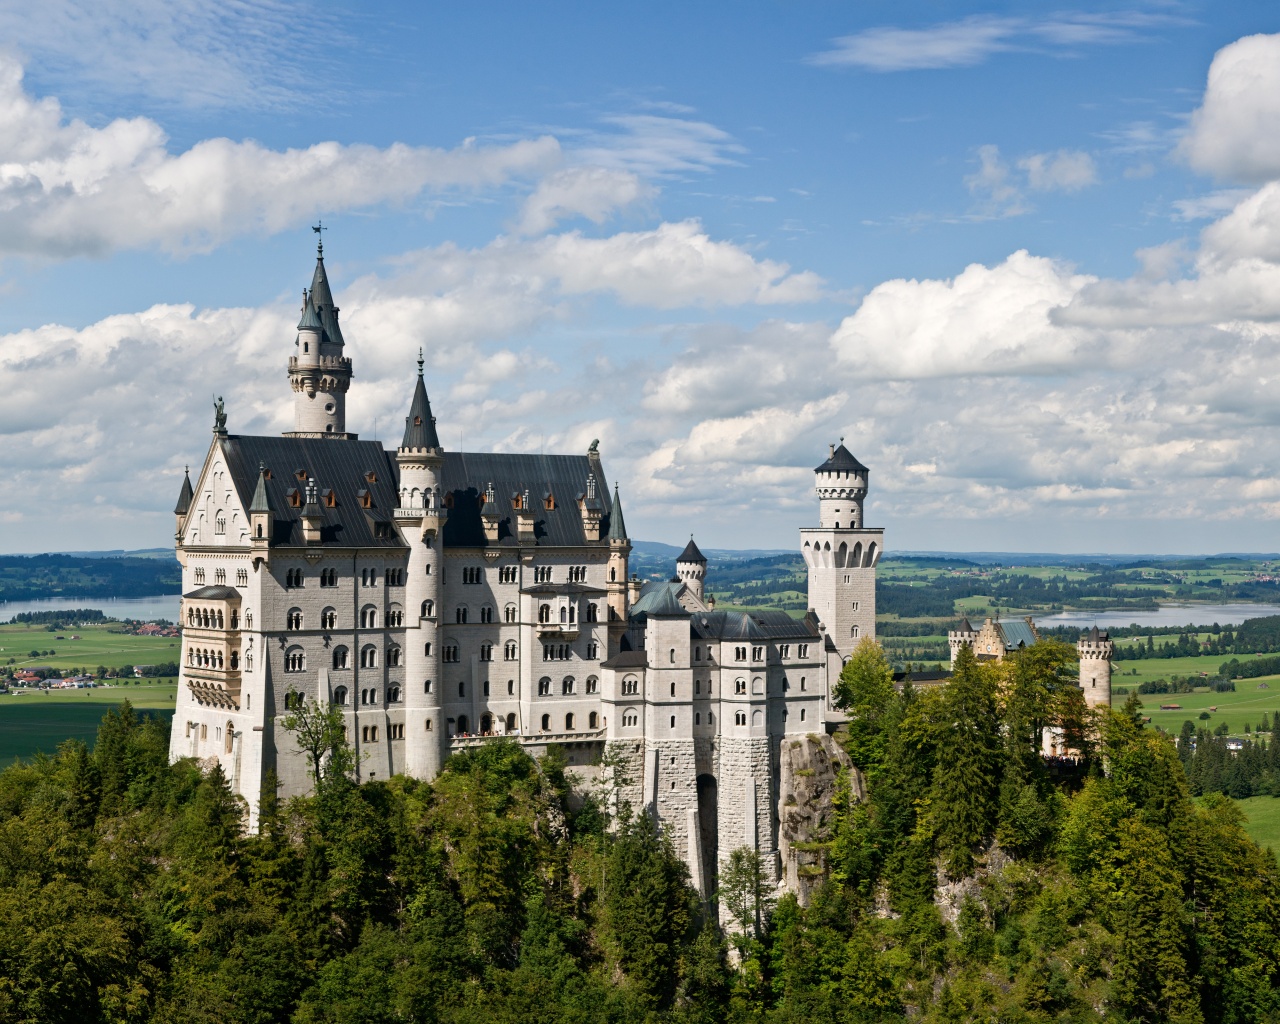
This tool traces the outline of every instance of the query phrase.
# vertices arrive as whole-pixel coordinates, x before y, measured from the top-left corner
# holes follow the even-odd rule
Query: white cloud
[[[878,285],[864,298],[858,310],[843,321],[831,339],[839,360],[861,373],[879,378],[908,379],[947,376],[1007,376],[1062,371],[1077,363],[1092,347],[1088,333],[1061,328],[1050,321],[1050,312],[1068,303],[1092,278],[1074,273],[1060,263],[1019,251],[994,268],[973,264],[951,280],[891,280]]]
[[[1020,160],[1017,166],[1027,174],[1029,188],[1040,191],[1056,191],[1074,192],[1097,183],[1097,172],[1093,157],[1082,151],[1061,149],[1053,153],[1034,154]]]
[[[543,179],[523,205],[517,230],[520,234],[540,234],[554,228],[559,221],[568,217],[580,216],[600,225],[614,213],[655,198],[658,190],[630,172],[596,166],[567,168]]]
[[[158,247],[175,252],[206,250],[238,234],[279,232],[320,213],[409,200],[425,190],[462,190],[496,186],[515,176],[533,174],[551,168],[561,159],[558,143],[550,137],[482,147],[469,140],[453,151],[394,144],[386,148],[325,142],[302,149],[276,151],[251,141],[208,139],[177,155],[169,151],[161,127],[147,118],[113,121],[100,129],[64,117],[56,99],[35,100],[23,90],[21,67],[7,61],[0,65],[0,253],[61,256],[99,254],[116,249]]]
[[[647,114],[628,114],[605,117],[601,120],[609,129],[585,133],[563,132],[573,160],[584,165],[624,170],[648,178],[672,177],[706,172],[716,167],[733,165],[746,150],[727,132],[709,123],[685,118]]]
[[[1192,115],[1189,130],[1178,150],[1194,169],[1217,177],[1257,183],[1280,177],[1280,35],[1250,35],[1219,50],[1211,63],[1202,104]]]
[[[835,47],[808,58],[813,65],[831,67],[856,67],[867,71],[882,72],[969,67],[981,64],[998,53],[1014,51],[1046,51],[1069,55],[1082,46],[1117,45],[1141,41],[1149,29],[1183,20],[1144,12],[1122,11],[1102,14],[1067,13],[1040,20],[979,14],[956,21],[939,23],[922,28],[876,27],[834,40]]]
[[[1013,178],[1008,164],[1002,159],[997,145],[984,145],[978,148],[979,170],[963,179],[971,194],[980,201],[978,215],[984,217],[1016,216],[1028,211],[1020,186]]]
[[[332,96],[334,69],[323,57],[323,47],[337,41],[349,44],[337,19],[322,9],[288,0],[237,0],[216,4],[195,0],[131,0],[127,4],[94,0],[43,0],[34,4],[0,4],[0,38],[49,71],[77,81],[85,89],[144,99],[166,106],[262,108],[294,105],[316,93],[308,85],[324,77],[328,94]]]

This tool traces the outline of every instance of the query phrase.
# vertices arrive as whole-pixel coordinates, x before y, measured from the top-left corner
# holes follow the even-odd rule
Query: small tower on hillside
[[[345,415],[345,398],[352,378],[352,362],[343,354],[344,342],[338,322],[338,308],[334,303],[323,260],[323,246],[320,242],[311,289],[304,294],[294,354],[289,360],[288,370],[292,389],[295,394],[295,428],[285,436],[352,438],[356,435],[346,434]]]
[[[676,576],[684,582],[699,600],[703,600],[703,593],[707,561],[696,545],[691,535],[690,540],[676,560]]]
[[[948,641],[950,649],[950,662],[953,667],[961,647],[967,645],[972,647],[978,636],[978,631],[973,629],[968,619],[963,617],[958,628],[948,632]]]
[[[875,638],[875,569],[884,547],[883,530],[864,526],[863,504],[868,491],[869,472],[842,443],[831,446],[828,459],[814,470],[820,509],[820,527],[801,530],[803,555],[808,567],[808,604],[826,630],[843,660],[849,657],[862,638]]]
[[[1081,637],[1076,644],[1079,657],[1079,679],[1086,703],[1090,708],[1110,706],[1111,698],[1111,661],[1114,651],[1114,645],[1107,632],[1099,630],[1096,625]]]
[[[439,502],[444,457],[423,379],[423,358],[419,352],[417,379],[402,441],[396,453],[400,479],[399,507],[393,510],[394,522],[409,551],[405,597],[405,690],[406,729],[405,772],[412,777],[429,780],[439,774],[448,742],[441,706],[440,653],[437,628],[440,614],[441,544],[442,513]]]

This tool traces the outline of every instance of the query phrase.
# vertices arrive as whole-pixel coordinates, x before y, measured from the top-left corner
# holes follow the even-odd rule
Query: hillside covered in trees
[[[280,723],[313,740],[317,795],[283,804],[266,795],[260,834],[249,836],[224,778],[189,761],[167,764],[167,729],[124,708],[106,716],[94,750],[69,742],[55,756],[0,772],[0,1021],[329,1022],[649,1022],[1108,1021],[1244,1022],[1280,1020],[1280,883],[1274,858],[1244,836],[1236,807],[1222,795],[1192,802],[1179,753],[1168,738],[1143,725],[1136,701],[1093,722],[1065,674],[1071,649],[1046,641],[1001,667],[977,663],[966,652],[945,689],[896,692],[879,647],[867,642],[846,669],[838,696],[856,718],[841,739],[858,770],[842,777],[830,834],[818,837],[831,875],[806,908],[760,884],[758,861],[741,849],[721,873],[719,899],[731,921],[722,931],[692,889],[674,851],[643,813],[607,820],[605,793],[574,800],[561,758],[533,761],[508,740],[456,754],[433,784],[398,778],[355,785],[350,752],[316,708]],[[1046,762],[1038,754],[1041,730],[1060,726],[1085,753],[1083,762]]]
[[[0,556],[0,601],[36,600],[63,597],[121,598],[176,594],[181,589],[181,569],[173,557],[158,558],[134,556],[100,557],[59,554],[43,554],[28,556]]]

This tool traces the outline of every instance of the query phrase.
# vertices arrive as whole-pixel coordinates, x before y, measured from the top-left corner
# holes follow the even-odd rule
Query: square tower
[[[868,488],[868,470],[844,447],[843,440],[839,446],[832,445],[828,459],[815,469],[817,494],[820,502],[820,527],[801,529],[802,552],[808,568],[808,605],[823,625],[843,660],[847,659],[863,637],[875,638],[875,568],[883,551],[883,529],[864,527],[863,505]]]

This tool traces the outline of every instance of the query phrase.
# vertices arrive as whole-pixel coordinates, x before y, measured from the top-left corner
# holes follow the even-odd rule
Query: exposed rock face
[[[937,886],[935,892],[934,902],[945,922],[953,926],[966,899],[981,900],[983,884],[988,877],[1000,874],[1013,860],[994,840],[988,848],[980,853],[972,873],[959,879],[952,879],[947,876],[940,859],[936,866]]]
[[[841,746],[829,735],[810,734],[802,739],[783,738],[779,755],[779,794],[778,798],[779,846],[783,884],[805,905],[813,892],[829,875],[828,853],[833,831],[837,773],[842,769],[848,772],[852,797],[858,800],[865,798],[864,780]]]

